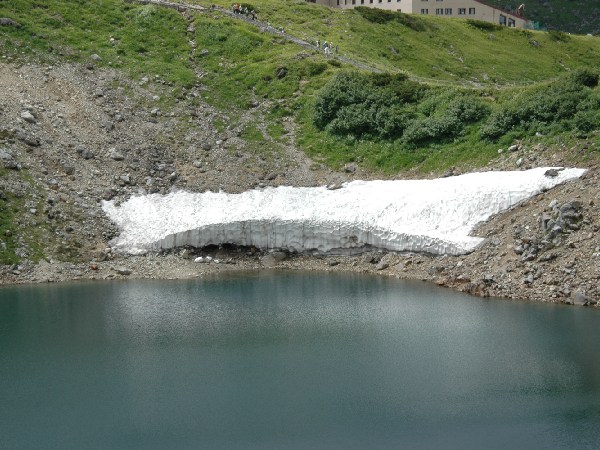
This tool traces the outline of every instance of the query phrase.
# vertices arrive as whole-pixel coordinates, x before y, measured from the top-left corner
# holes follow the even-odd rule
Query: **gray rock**
[[[584,293],[580,291],[574,291],[571,295],[571,303],[574,305],[582,306],[586,306],[591,305],[596,303],[593,299]]]
[[[518,144],[515,144],[511,145],[508,149],[508,151],[513,152],[517,151],[521,148],[520,147]]]
[[[129,275],[133,272],[131,270],[125,267],[124,267],[118,266],[120,267],[114,267],[113,269],[117,274],[122,275]]]
[[[15,21],[9,18],[3,17],[4,18],[0,18],[0,26],[11,26],[19,28],[21,25]]]
[[[40,146],[40,141],[37,139],[31,136],[22,130],[17,130],[16,133],[16,138],[21,141],[25,143],[27,145],[32,147],[36,147]]]
[[[376,265],[375,269],[378,270],[378,271],[387,269],[389,266],[390,265],[386,262],[382,261]]]
[[[544,174],[545,176],[553,178],[557,177],[559,174],[559,170],[557,169],[548,169]]]
[[[202,145],[201,143],[201,148],[206,151],[210,151],[212,149],[212,145],[209,143],[203,143]]]
[[[102,61],[102,57],[101,57],[97,54],[93,54],[89,57],[94,61]]]
[[[261,259],[261,263],[265,266],[270,267],[274,266],[283,261],[287,258],[287,254],[285,252],[281,251],[274,251],[266,255]]]
[[[23,111],[20,116],[22,119],[29,123],[34,124],[37,122],[35,116],[29,111]]]
[[[115,194],[112,190],[108,189],[104,191],[103,190],[102,197],[103,199],[109,201],[107,200],[111,200],[114,196]]]
[[[350,164],[346,164],[344,167],[345,172],[350,173],[355,173],[357,168],[356,169],[356,165],[353,163],[348,163]]]
[[[116,150],[116,148],[113,148],[109,149],[109,157],[114,160],[116,161],[120,161],[124,160],[124,155]]]
[[[495,283],[495,278],[493,274],[488,273],[484,275],[483,278],[482,278],[485,283]]]

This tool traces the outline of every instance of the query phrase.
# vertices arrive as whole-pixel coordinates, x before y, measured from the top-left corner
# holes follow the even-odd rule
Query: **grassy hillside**
[[[333,58],[327,58],[315,49],[306,49],[279,36],[264,32],[245,21],[229,17],[218,11],[181,14],[175,10],[114,0],[77,0],[63,1],[1,0],[0,17],[10,17],[21,26],[0,28],[0,51],[7,60],[72,61],[86,62],[94,52],[103,58],[98,64],[123,69],[131,75],[156,74],[172,83],[175,91],[200,81],[207,88],[206,100],[233,113],[246,110],[258,98],[274,102],[269,114],[273,130],[281,130],[278,121],[285,116],[293,116],[300,126],[297,142],[310,154],[334,165],[354,160],[390,172],[418,165],[422,171],[460,163],[480,165],[494,156],[498,143],[540,134],[570,133],[598,139],[588,124],[585,132],[572,125],[523,125],[518,117],[505,131],[481,134],[480,128],[507,109],[520,98],[545,99],[544,94],[531,94],[551,80],[562,80],[577,68],[600,67],[600,38],[508,29],[483,23],[412,16],[376,10],[335,10],[296,0],[262,0],[249,6],[258,12],[259,19],[309,42],[329,40],[339,47],[339,54],[385,72],[408,75],[423,85],[408,112],[414,130],[424,125],[431,129],[423,137],[407,139],[402,133],[385,134],[332,132],[333,128],[316,120],[314,107],[321,89],[341,71],[347,71],[351,67]],[[459,97],[485,99],[481,115],[440,139],[439,122],[425,124],[424,120],[445,114],[446,107]],[[575,103],[572,108],[593,109],[598,94],[591,87],[585,108]],[[375,108],[366,112],[366,121],[374,120]],[[230,1],[216,0],[216,4],[229,9]],[[591,112],[584,122],[594,121],[595,117]],[[199,51],[193,52],[192,37]],[[187,31],[190,23],[194,30],[192,35]],[[209,2],[195,2],[210,8]]]
[[[514,11],[521,3],[525,3],[525,11],[526,17],[530,20],[542,22],[540,24],[550,29],[556,29],[572,33],[585,34],[589,33],[597,35],[600,34],[600,2],[584,0],[531,0],[523,2],[518,1],[496,0],[487,0],[487,3],[493,4]]]

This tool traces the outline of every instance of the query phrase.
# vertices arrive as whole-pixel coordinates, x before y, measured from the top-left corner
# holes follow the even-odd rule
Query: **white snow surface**
[[[137,254],[188,245],[198,247],[228,243],[265,249],[285,249],[296,252],[315,251],[326,253],[349,251],[371,246],[382,249],[456,255],[471,252],[484,239],[468,235],[476,225],[532,196],[583,174],[585,169],[562,169],[554,178],[543,175],[549,168],[545,167],[524,171],[472,173],[453,177],[430,180],[359,181],[347,182],[341,189],[329,190],[325,187],[279,187],[248,191],[240,194],[175,192],[165,195],[156,194],[133,197],[118,207],[113,201],[103,202],[103,209],[110,219],[116,223],[122,233],[109,244],[119,252]]]

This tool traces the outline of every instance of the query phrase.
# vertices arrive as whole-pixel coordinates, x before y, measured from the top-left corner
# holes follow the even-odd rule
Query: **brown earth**
[[[381,178],[359,166],[336,172],[310,159],[294,145],[294,123],[287,120],[284,140],[269,137],[263,112],[273,105],[260,98],[247,111],[229,115],[216,110],[202,101],[202,86],[198,85],[174,99],[172,86],[150,74],[139,80],[129,80],[117,71],[95,69],[92,61],[85,66],[62,65],[55,67],[0,65],[0,154],[6,167],[0,180],[0,202],[22,202],[24,213],[18,217],[15,228],[0,236],[0,246],[10,237],[18,239],[21,264],[0,267],[0,284],[62,281],[76,279],[142,278],[191,278],[218,272],[276,267],[295,270],[358,271],[429,281],[475,295],[594,305],[600,300],[600,166],[591,164],[582,178],[550,190],[481,225],[475,234],[488,239],[473,253],[458,257],[372,251],[356,256],[322,256],[271,254],[247,248],[178,249],[168,253],[128,256],[112,253],[106,243],[119,232],[100,210],[103,198],[123,201],[135,194],[183,189],[196,192],[221,190],[234,193],[267,185],[317,186],[351,180]],[[573,154],[587,150],[558,143],[555,148],[516,146],[510,151],[506,148],[498,159],[482,170],[516,170],[539,166],[564,166]],[[253,124],[264,136],[260,143],[245,140],[244,131]],[[193,261],[199,255],[214,257],[211,263],[200,264]],[[41,254],[45,255],[38,264],[31,261]],[[411,174],[398,174],[395,178],[415,177]]]

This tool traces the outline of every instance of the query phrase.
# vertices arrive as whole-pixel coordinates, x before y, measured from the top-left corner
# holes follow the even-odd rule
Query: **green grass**
[[[189,85],[194,82],[195,76],[188,59],[191,50],[186,37],[187,23],[179,13],[174,10],[147,5],[143,6],[131,4],[118,0],[49,0],[45,1],[19,0],[0,0],[0,17],[9,17],[21,24],[21,28],[5,27],[0,28],[0,50],[2,54],[18,61],[25,61],[32,55],[43,61],[66,61],[89,62],[91,54],[98,54],[103,60],[98,64],[123,69],[134,77],[143,74],[157,74],[166,80],[182,85]]]
[[[258,7],[259,19],[268,20],[276,27],[283,26],[287,32],[311,42],[328,40],[339,46],[340,54],[381,69],[392,71],[405,71],[416,77],[460,83],[476,82],[486,84],[492,82],[504,84],[511,83],[520,85],[555,77],[571,69],[587,64],[600,65],[600,40],[584,36],[573,36],[569,42],[555,42],[546,32],[526,31],[505,28],[491,32],[467,25],[465,20],[431,17],[421,18],[425,24],[425,31],[418,31],[397,21],[380,24],[371,22],[354,10],[343,10],[310,4],[300,0],[263,0],[252,3]],[[206,7],[213,3],[226,8],[230,7],[230,2],[217,0],[213,2],[194,1]]]

